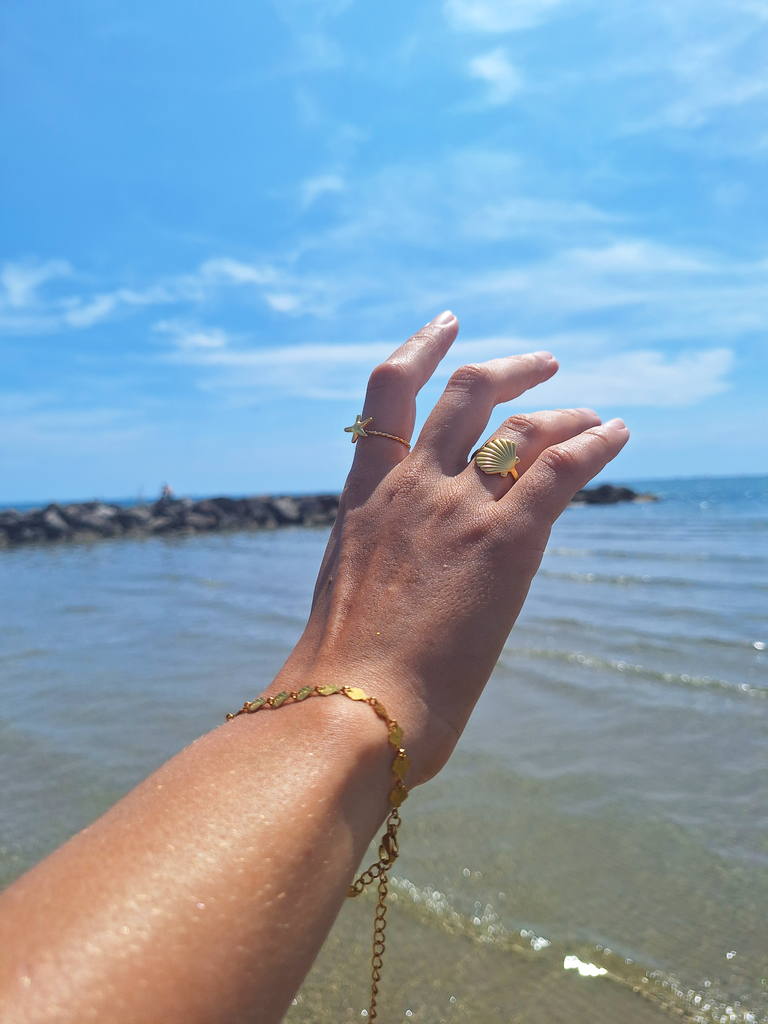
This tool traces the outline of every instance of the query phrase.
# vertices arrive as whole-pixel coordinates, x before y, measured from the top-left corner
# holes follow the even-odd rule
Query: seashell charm
[[[498,474],[504,478],[511,472],[515,480],[519,477],[514,467],[520,461],[516,451],[516,443],[505,438],[497,437],[486,442],[474,455],[474,459],[478,467],[486,474]]]

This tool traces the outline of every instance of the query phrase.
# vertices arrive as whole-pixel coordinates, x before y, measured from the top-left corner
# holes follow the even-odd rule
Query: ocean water
[[[530,597],[454,757],[439,778],[414,792],[406,805],[388,928],[380,1020],[429,1022],[644,1022],[672,1016],[700,1022],[768,1021],[768,477],[642,483],[662,497],[659,503],[570,508],[557,524]],[[327,530],[286,529],[194,538],[133,540],[0,551],[0,885],[4,885],[93,818],[168,757],[263,687],[278,669],[302,630]],[[373,900],[363,896],[346,907],[287,1018],[293,1023],[365,1020]]]

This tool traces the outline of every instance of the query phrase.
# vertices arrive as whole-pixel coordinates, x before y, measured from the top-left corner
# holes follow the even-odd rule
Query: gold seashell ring
[[[488,475],[497,474],[504,478],[510,473],[515,481],[518,481],[518,473],[515,467],[520,461],[518,456],[516,443],[504,438],[496,437],[483,444],[471,457],[481,471]]]

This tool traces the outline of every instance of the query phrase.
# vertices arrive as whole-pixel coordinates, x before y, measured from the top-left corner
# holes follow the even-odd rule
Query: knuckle
[[[599,449],[604,455],[609,457],[612,448],[611,441],[599,427],[586,429],[581,435],[588,447],[595,453],[595,449]]]
[[[455,371],[450,378],[448,386],[452,388],[463,389],[488,386],[491,382],[492,376],[490,370],[483,364],[472,363],[464,365]]]
[[[407,382],[409,374],[408,367],[402,362],[395,360],[388,360],[375,367],[370,376],[367,391],[372,392],[387,388],[399,386]]]
[[[527,438],[531,438],[539,432],[539,426],[534,417],[529,415],[519,413],[511,416],[506,419],[503,424],[503,429],[514,435],[518,435]]]
[[[439,335],[441,328],[438,327],[432,324],[427,324],[415,333],[410,340],[422,342],[427,342],[431,341]]]
[[[557,476],[566,476],[575,474],[578,468],[579,462],[577,454],[570,448],[565,446],[557,445],[545,450],[540,457],[545,466]]]

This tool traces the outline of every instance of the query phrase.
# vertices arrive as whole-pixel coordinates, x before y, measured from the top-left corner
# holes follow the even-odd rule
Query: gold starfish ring
[[[354,424],[344,428],[344,431],[352,434],[351,442],[354,443],[361,437],[366,437],[367,434],[364,428],[372,421],[373,417],[370,417],[363,422],[361,415],[357,415]]]

